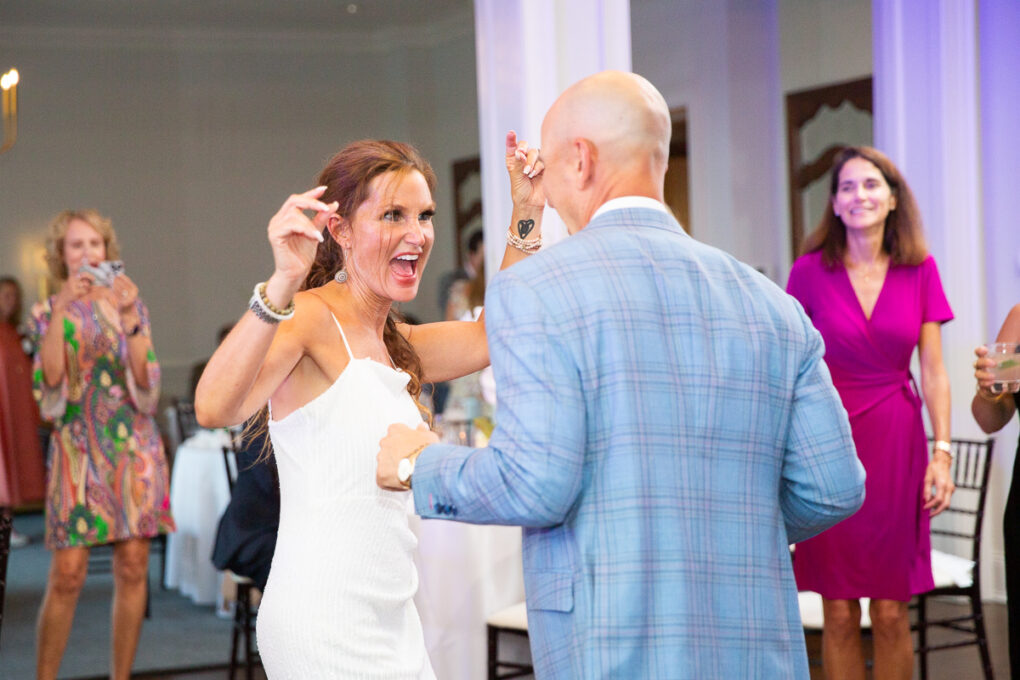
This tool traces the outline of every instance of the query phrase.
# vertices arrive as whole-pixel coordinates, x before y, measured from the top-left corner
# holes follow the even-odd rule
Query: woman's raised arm
[[[305,326],[313,322],[312,316],[295,306],[293,317],[278,324],[270,317],[247,310],[210,359],[200,380],[195,394],[195,412],[199,423],[206,427],[232,426],[245,421],[264,405],[298,362],[305,351]],[[323,185],[307,192],[290,196],[269,223],[268,236],[273,251],[275,271],[261,291],[268,306],[281,310],[286,309],[294,299],[312,265],[318,245],[322,240],[322,230],[337,207],[335,203],[327,205],[318,200],[326,189]],[[315,211],[311,220],[303,211]]]
[[[506,137],[505,162],[510,182],[513,207],[506,247],[500,268],[504,269],[537,251],[541,245],[541,222],[546,201],[542,185],[544,165],[538,148],[530,148],[526,141],[518,140],[515,131],[509,131]],[[424,373],[423,382],[439,382],[459,377],[478,371],[489,364],[489,359],[483,311],[478,320],[472,322],[452,321],[426,324],[418,326],[400,325],[399,329],[413,346],[421,361]]]

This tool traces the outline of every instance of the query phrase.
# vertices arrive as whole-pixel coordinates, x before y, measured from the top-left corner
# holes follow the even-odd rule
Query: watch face
[[[398,480],[402,483],[406,483],[409,479],[413,470],[411,462],[408,458],[403,458],[398,462],[397,474]]]

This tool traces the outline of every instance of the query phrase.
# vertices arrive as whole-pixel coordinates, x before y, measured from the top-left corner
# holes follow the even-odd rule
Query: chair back
[[[232,497],[238,474],[238,455],[241,451],[243,446],[243,437],[244,429],[230,429],[230,444],[222,447],[222,452],[229,492]]]
[[[0,507],[0,629],[2,629],[3,616],[5,597],[8,559],[11,546],[10,542],[13,529],[13,518],[11,508],[7,507]]]
[[[194,405],[192,401],[181,399],[174,399],[172,406],[174,410],[179,444],[195,434],[200,428],[195,415]]]
[[[951,473],[956,489],[950,506],[938,516],[932,519],[931,528],[933,547],[940,547],[935,543],[950,544],[960,549],[948,551],[961,556],[965,552],[969,552],[968,558],[979,564],[981,536],[994,443],[992,439],[982,440],[952,439],[951,444],[953,458]],[[978,576],[976,568],[974,574],[976,580]]]

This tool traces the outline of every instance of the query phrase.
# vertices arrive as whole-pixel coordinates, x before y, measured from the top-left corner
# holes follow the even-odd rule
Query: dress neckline
[[[313,404],[322,399],[334,389],[351,367],[356,362],[377,366],[395,375],[404,377],[407,381],[411,377],[402,369],[396,366],[390,356],[390,366],[369,357],[355,357],[341,325],[331,310],[331,316],[338,330],[349,359],[348,363],[332,381],[326,389],[289,413],[279,420],[273,420],[272,413],[271,398],[268,403],[270,424],[277,424],[284,423],[295,414],[308,408]]]
[[[367,364],[372,367],[376,367],[395,376],[409,376],[406,372],[397,367],[392,367],[367,357],[351,357],[348,363],[326,389],[289,413],[282,418],[274,420],[272,416],[271,398],[268,403],[270,425],[277,425],[285,423],[296,414],[310,408],[316,403],[326,398],[336,387],[349,372],[352,366],[356,364]]]
[[[890,261],[883,276],[880,288],[870,314],[866,313],[860,297],[850,277],[849,270],[844,262],[840,262],[844,278],[856,303],[857,308],[860,312],[864,320],[867,324],[871,323],[879,304],[883,297],[889,277],[895,265]]]

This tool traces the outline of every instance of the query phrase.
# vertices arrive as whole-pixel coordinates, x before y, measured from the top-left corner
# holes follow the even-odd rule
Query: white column
[[[997,195],[996,207],[1006,207],[997,215],[1009,221],[1004,233],[1016,234],[1014,201],[1004,197],[1016,195],[1017,148],[1003,151],[996,168],[990,168],[982,155],[982,136],[985,152],[1002,142],[990,136],[996,126],[982,130],[982,108],[988,108],[979,96],[978,0],[873,0],[873,18],[876,146],[891,155],[913,188],[920,205],[931,250],[938,262],[943,283],[956,317],[943,331],[943,353],[952,388],[953,436],[983,437],[968,408],[974,392],[972,348],[987,338],[985,234],[983,224],[983,206],[991,207],[982,191],[990,175],[1013,168],[1013,176],[998,176]],[[986,515],[982,567],[984,597],[1001,599],[1003,590],[1001,515],[991,510]],[[988,508],[1003,507],[1005,484],[994,480],[1009,478],[1000,453],[993,472]],[[999,82],[1016,93],[1016,57],[998,65]],[[999,121],[1017,139],[1013,110],[983,116],[984,123]],[[981,31],[999,28],[986,16],[982,16]],[[990,2],[981,8],[987,16],[993,4],[998,12],[1005,3]],[[989,58],[983,46],[981,60]]]
[[[1020,230],[1016,214],[1018,186],[1020,182],[1020,127],[1017,123],[1017,113],[1020,109],[1020,3],[995,0],[980,0],[980,13],[982,177],[987,278],[988,322],[985,337],[992,339],[1012,306],[1020,301]]]
[[[488,277],[496,271],[501,260],[512,207],[504,162],[504,141],[506,132],[512,129],[534,146],[539,146],[541,122],[549,106],[566,87],[585,76],[607,69],[631,70],[629,0],[475,0],[476,47],[482,183],[483,217]],[[554,210],[547,209],[543,222],[545,248],[563,238],[567,232]]]
[[[983,196],[985,277],[976,272],[975,280],[986,285],[987,319],[983,337],[993,339],[1010,308],[1020,300],[1020,240],[1016,212],[1020,163],[1020,128],[1017,124],[1017,112],[1020,108],[1020,80],[1017,76],[1017,67],[1020,63],[1020,3],[997,0],[981,0],[979,6],[982,184]],[[998,433],[986,512],[987,539],[983,549],[991,558],[983,560],[982,582],[990,584],[991,596],[999,601],[1005,601],[1002,512],[1009,490],[1017,433],[1017,420],[1013,421]]]
[[[983,339],[985,329],[981,213],[977,30],[977,12],[975,0],[873,0],[873,18],[876,146],[891,157],[909,182],[919,202],[930,250],[937,260],[942,280],[956,319],[943,330],[943,350],[953,392],[953,434],[974,436],[979,432],[968,410],[973,389],[972,348]]]

